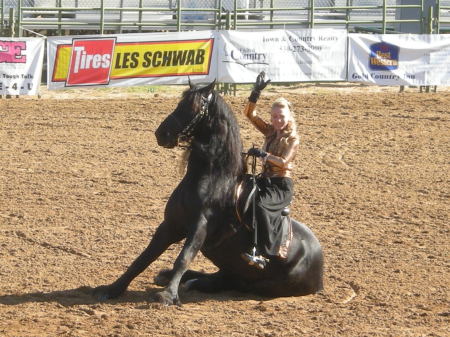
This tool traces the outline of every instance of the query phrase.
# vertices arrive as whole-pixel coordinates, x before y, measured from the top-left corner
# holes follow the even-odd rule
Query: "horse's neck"
[[[212,190],[221,190],[227,195],[229,190],[233,190],[237,181],[241,174],[236,174],[232,172],[233,163],[224,163],[222,162],[218,163],[218,159],[220,159],[213,156],[214,151],[208,151],[206,145],[201,145],[197,144],[192,150],[189,157],[185,178],[193,184],[204,185],[201,187],[207,189],[217,196]]]

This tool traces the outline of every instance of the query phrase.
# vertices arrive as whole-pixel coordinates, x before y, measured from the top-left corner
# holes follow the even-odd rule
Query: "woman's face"
[[[287,125],[289,121],[290,116],[290,112],[288,107],[273,106],[271,112],[271,122],[274,127],[277,131],[280,131],[284,129]]]

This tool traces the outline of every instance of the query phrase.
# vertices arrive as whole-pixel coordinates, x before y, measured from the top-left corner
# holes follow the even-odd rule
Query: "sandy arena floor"
[[[170,267],[181,247],[173,246],[132,283],[127,294],[117,300],[99,303],[91,298],[88,288],[114,281],[145,247],[162,218],[164,205],[180,178],[180,151],[157,147],[153,131],[178,102],[179,89],[167,93],[158,88],[132,95],[119,90],[104,91],[42,92],[42,99],[0,99],[0,336],[87,336],[206,336],[257,336],[262,337],[291,336],[449,336],[450,302],[449,294],[450,119],[450,92],[420,93],[414,88],[398,94],[398,89],[339,85],[331,86],[304,86],[296,89],[272,86],[263,96],[258,106],[267,107],[275,96],[282,95],[293,101],[302,141],[296,161],[295,194],[292,216],[309,225],[322,242],[326,256],[325,292],[314,296],[268,299],[235,292],[207,295],[196,292],[181,293],[182,307],[162,307],[152,301],[151,296],[158,288],[152,280],[159,269]],[[247,148],[262,139],[240,115],[241,135]],[[237,97],[225,96],[237,114],[242,110],[247,92],[239,92]],[[213,265],[200,255],[192,265],[192,269],[215,270]]]

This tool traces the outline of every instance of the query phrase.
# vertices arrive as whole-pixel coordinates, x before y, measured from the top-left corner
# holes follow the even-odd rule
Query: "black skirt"
[[[291,204],[293,193],[293,182],[291,178],[285,177],[278,177],[266,178],[262,177],[258,179],[258,185],[260,190],[256,199],[256,206],[257,234],[257,248],[259,253],[267,257],[275,256],[279,256],[280,248],[282,244],[287,238],[289,234],[288,222],[283,220],[282,211]]]

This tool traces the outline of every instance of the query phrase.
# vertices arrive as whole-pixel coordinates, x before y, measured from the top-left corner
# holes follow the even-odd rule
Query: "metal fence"
[[[401,24],[410,23],[417,26],[418,32],[426,33],[441,31],[450,31],[450,0],[438,0],[437,8],[424,9],[424,0],[416,0],[413,5],[402,5],[402,0],[0,0],[0,7],[2,35],[23,35],[29,30],[42,32],[46,35],[60,35],[78,33],[114,33],[152,31],[173,31],[215,29],[233,29],[246,30],[280,28],[296,29],[323,26],[339,28],[345,27],[350,31],[370,31],[384,33],[399,32]],[[400,13],[407,8],[414,11],[414,17],[405,19]]]

